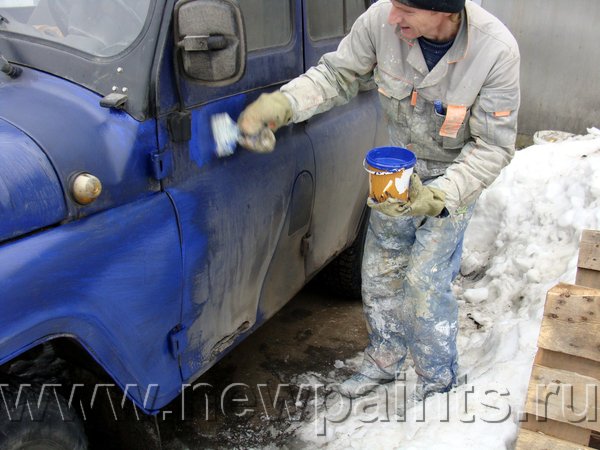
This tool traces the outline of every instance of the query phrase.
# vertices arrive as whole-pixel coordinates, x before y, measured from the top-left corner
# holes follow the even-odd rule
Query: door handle
[[[227,38],[223,35],[201,35],[199,36],[185,36],[180,45],[186,51],[194,52],[195,51],[208,51],[221,50],[227,48]]]

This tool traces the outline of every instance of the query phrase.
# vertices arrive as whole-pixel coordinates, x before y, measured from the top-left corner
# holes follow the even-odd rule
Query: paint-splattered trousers
[[[376,211],[372,211],[366,239],[362,270],[362,293],[370,340],[360,372],[372,378],[391,379],[399,373],[409,350],[419,378],[417,388],[422,393],[447,391],[455,384],[457,371],[457,350],[456,345],[458,309],[450,284],[459,272],[463,238],[474,204],[463,213],[444,218],[420,217],[403,217],[393,218]]]

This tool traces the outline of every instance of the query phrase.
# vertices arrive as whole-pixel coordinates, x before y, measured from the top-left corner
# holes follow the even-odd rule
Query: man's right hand
[[[253,145],[253,141],[258,143],[259,139],[252,139],[257,136],[266,128],[275,131],[282,126],[286,125],[291,121],[292,115],[292,108],[289,99],[282,93],[278,91],[273,93],[263,94],[243,111],[238,120],[238,126],[242,134],[248,138],[242,140],[242,145],[251,150],[259,152],[264,152],[273,151],[275,141],[270,149],[264,145]]]

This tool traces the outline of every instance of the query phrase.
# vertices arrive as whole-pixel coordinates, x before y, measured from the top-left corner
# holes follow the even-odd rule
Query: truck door
[[[378,143],[384,144],[386,130],[382,125],[375,90],[365,90],[347,104],[312,118],[306,123],[306,129],[314,148],[317,171],[315,182],[315,204],[313,213],[311,250],[307,259],[307,272],[311,273],[318,269],[334,254],[339,252],[354,239],[364,210],[368,191],[368,177],[361,164],[367,151]],[[342,37],[349,32],[354,20],[371,5],[371,0],[303,0],[305,33],[304,40],[305,69],[316,64],[322,54],[336,49]],[[365,89],[373,87],[365,84]]]
[[[160,99],[159,138],[162,153],[163,187],[174,203],[180,225],[183,265],[183,304],[180,326],[173,331],[172,344],[180,359],[183,380],[192,379],[210,366],[231,346],[287,301],[305,280],[304,259],[300,252],[301,239],[308,230],[312,207],[314,162],[311,145],[301,125],[287,127],[277,132],[277,149],[271,154],[255,154],[239,147],[231,157],[219,158],[214,154],[215,144],[210,128],[210,118],[214,113],[227,112],[235,121],[243,109],[262,93],[274,90],[303,71],[302,13],[300,0],[243,0],[238,3],[242,13],[248,52],[245,71],[237,81],[226,83],[207,83],[191,79],[173,67],[175,42],[167,42],[159,78]],[[223,12],[234,3],[227,0],[186,0],[189,7],[202,9],[202,15],[194,18],[195,24],[206,22],[207,31],[191,37],[192,41],[211,34],[210,26],[223,18]],[[288,276],[288,283],[280,283],[275,289],[272,278]],[[178,91],[181,98],[179,105],[173,93]],[[295,251],[282,258],[288,248]],[[235,62],[219,60],[226,65]]]

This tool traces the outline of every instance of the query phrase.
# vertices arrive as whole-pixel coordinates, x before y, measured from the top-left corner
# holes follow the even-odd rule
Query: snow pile
[[[453,286],[460,306],[459,348],[462,384],[449,394],[439,394],[428,399],[425,405],[408,406],[400,418],[394,414],[399,405],[401,413],[417,379],[411,367],[406,371],[406,383],[398,382],[381,387],[366,397],[350,402],[317,394],[311,402],[317,412],[298,427],[295,434],[303,446],[333,449],[353,448],[448,449],[500,449],[511,447],[517,435],[518,423],[525,397],[547,290],[559,281],[574,283],[580,235],[583,229],[600,229],[600,145],[600,131],[594,128],[585,136],[574,137],[564,142],[532,146],[518,152],[513,161],[480,199],[466,234],[461,275]],[[307,383],[341,382],[344,376],[335,370],[324,377],[307,376]],[[360,361],[360,356],[344,362],[336,362],[335,369],[355,369]]]

